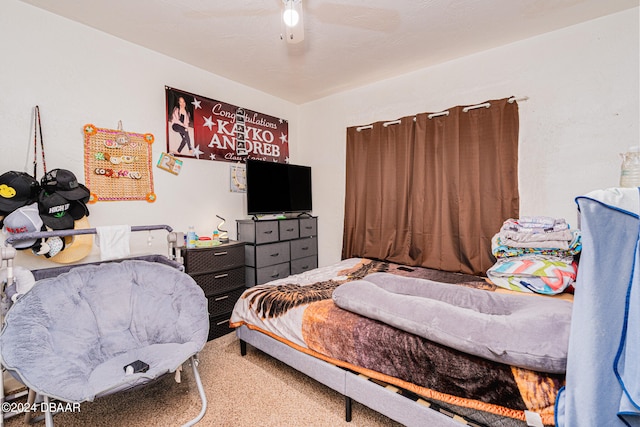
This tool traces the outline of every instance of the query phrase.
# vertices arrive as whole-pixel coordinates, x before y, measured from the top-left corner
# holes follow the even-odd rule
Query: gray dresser
[[[303,218],[296,218],[260,220],[237,220],[237,233],[239,241],[245,242],[246,286],[253,286],[307,271],[318,267],[317,224],[317,217],[307,217]]]

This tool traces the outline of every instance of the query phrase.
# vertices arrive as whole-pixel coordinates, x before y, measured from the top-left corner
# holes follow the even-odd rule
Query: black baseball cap
[[[48,193],[46,191],[42,191],[38,199],[38,207],[41,219],[46,226],[54,230],[67,229],[74,229],[74,219],[71,213],[71,202],[56,192]]]
[[[88,208],[84,202],[80,200],[70,200],[70,207],[68,211],[74,220],[79,220],[85,216],[89,216],[89,212]]]
[[[37,181],[31,176],[24,172],[10,171],[0,175],[0,211],[7,214],[23,206],[36,202],[40,187]]]
[[[88,188],[82,184],[79,183],[75,175],[71,171],[64,169],[54,169],[42,176],[41,185],[49,194],[56,192],[68,200],[79,200],[88,201],[90,196],[90,192]]]

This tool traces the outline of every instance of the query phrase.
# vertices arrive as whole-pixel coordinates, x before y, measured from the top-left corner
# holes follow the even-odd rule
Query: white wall
[[[320,266],[340,260],[344,201],[344,175],[346,127],[391,119],[423,112],[436,112],[457,105],[467,105],[510,96],[530,98],[520,104],[520,215],[545,215],[566,218],[574,227],[576,222],[575,197],[595,189],[618,186],[620,162],[618,154],[629,146],[639,144],[639,8],[630,10],[509,45],[335,95],[301,106],[300,136],[301,144],[301,161],[314,167],[314,213],[319,216]]]
[[[166,151],[165,122],[165,85],[289,120],[290,156],[295,163],[297,154],[298,106],[130,43],[15,0],[3,0],[0,15],[0,110],[1,123],[0,144],[0,173],[10,170],[32,170],[30,165],[25,167],[31,148],[32,111],[35,105],[40,105],[48,169],[61,168],[72,170],[80,181],[84,183],[83,140],[82,126],[87,123],[106,128],[117,128],[118,121],[122,120],[125,131],[154,133],[153,155],[154,165],[162,151]],[[178,177],[154,167],[154,181],[158,202],[99,202],[90,206],[90,222],[92,226],[125,224],[137,225],[167,224],[178,230],[185,230],[192,223],[200,233],[211,233],[219,221],[214,214],[225,216],[232,239],[236,234],[235,220],[246,216],[245,195],[229,192],[229,163],[190,159],[184,159],[183,170]],[[165,233],[157,232],[152,249],[146,246],[147,232],[133,235],[132,252],[142,253],[165,248]],[[35,257],[21,253],[19,261],[23,266],[48,264]]]

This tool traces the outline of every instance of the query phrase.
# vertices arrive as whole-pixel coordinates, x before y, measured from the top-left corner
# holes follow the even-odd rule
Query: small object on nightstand
[[[189,226],[187,234],[186,245],[187,248],[195,248],[196,246],[196,242],[198,239],[194,229],[194,226]]]
[[[218,230],[214,230],[213,235],[213,241],[212,246],[217,246],[221,244],[219,236]]]
[[[214,246],[214,242],[213,241],[210,237],[206,236],[202,236],[201,238],[200,236],[196,242],[196,247],[199,248],[206,247],[210,247]]]
[[[218,233],[219,231],[219,239],[220,243],[225,243],[229,242],[228,234],[227,230],[225,230],[221,228],[225,222],[226,220],[222,217],[218,215],[215,216],[223,221],[218,224],[217,229]]]

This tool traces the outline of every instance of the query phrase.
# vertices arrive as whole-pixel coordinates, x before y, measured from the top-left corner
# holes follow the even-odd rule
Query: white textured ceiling
[[[265,92],[299,104],[311,101],[337,92],[534,36],[637,6],[640,0],[303,0],[305,39],[299,44],[288,44],[280,39],[282,0],[21,0],[33,5]]]

